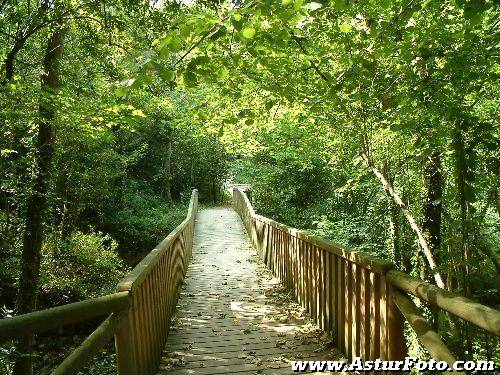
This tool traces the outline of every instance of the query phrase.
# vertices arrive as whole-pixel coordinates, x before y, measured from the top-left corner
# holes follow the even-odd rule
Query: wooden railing
[[[52,375],[75,375],[115,336],[118,373],[129,375],[147,375],[156,373],[170,325],[172,314],[176,305],[180,287],[191,256],[198,199],[198,194],[195,189],[192,194],[186,219],[157,246],[118,284],[116,293],[110,295],[0,320],[0,343],[26,335],[36,334],[88,319],[109,315],[102,324],[52,372]]]
[[[193,191],[187,218],[171,233],[126,277],[118,285],[118,291],[129,291],[131,299],[131,305],[124,323],[118,332],[115,339],[117,351],[118,373],[129,375],[147,375],[156,373],[158,368],[174,310],[177,303],[180,288],[191,257],[198,197],[197,191]]]
[[[326,240],[289,227],[255,213],[253,207],[242,189],[233,189],[233,207],[241,218],[248,234],[260,257],[287,288],[293,292],[296,298],[323,330],[331,334],[338,348],[349,358],[360,357],[366,360],[384,359],[391,360],[401,360],[407,355],[407,344],[402,330],[405,317],[419,339],[434,359],[452,364],[456,359],[438,335],[422,316],[421,311],[406,294],[409,293],[430,304],[468,321],[496,335],[500,335],[500,312],[439,288],[395,270],[392,263],[344,247]]]

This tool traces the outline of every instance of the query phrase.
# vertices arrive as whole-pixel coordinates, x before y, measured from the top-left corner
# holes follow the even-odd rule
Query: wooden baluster
[[[325,330],[325,306],[326,308],[325,301],[325,285],[324,281],[325,275],[325,269],[324,258],[323,254],[324,250],[316,246],[317,251],[318,265],[318,275],[317,279],[318,299],[318,321],[321,322],[322,320],[322,327],[321,329]]]
[[[339,348],[342,352],[346,353],[345,332],[345,304],[347,303],[346,298],[346,287],[345,270],[346,260],[340,257],[337,257],[337,291],[337,331],[337,341]]]
[[[171,253],[172,249],[170,247],[165,254],[165,277],[164,286],[165,290],[164,292],[166,297],[165,316],[166,314],[167,332],[168,332],[171,321],[171,288],[170,290],[171,284]]]
[[[301,304],[302,304],[301,298],[300,281],[300,269],[299,250],[298,248],[299,244],[298,239],[294,235],[293,239],[293,243],[294,265],[294,293],[296,298],[300,305]]]
[[[286,235],[286,245],[287,263],[287,267],[286,276],[288,289],[292,292],[294,288],[293,277],[293,238],[288,232]]]
[[[267,259],[269,250],[270,232],[270,225],[266,223],[264,224],[265,232],[265,247],[262,260],[267,264]]]
[[[353,281],[353,325],[352,329],[353,351],[353,356],[360,356],[361,352],[360,348],[361,346],[360,335],[361,313],[361,307],[360,303],[361,297],[361,266],[353,263],[352,273]]]
[[[164,302],[164,306],[163,310],[164,318],[165,340],[168,335],[169,330],[170,326],[169,311],[169,271],[168,264],[169,260],[168,253],[168,249],[163,258],[164,259],[163,264],[163,284],[162,289],[163,287]]]
[[[306,267],[307,273],[307,282],[306,286],[307,290],[308,308],[307,312],[308,311],[312,318],[314,318],[313,295],[313,261],[311,245],[306,242],[305,245],[307,257]]]
[[[388,346],[387,323],[388,314],[387,311],[388,304],[387,295],[387,285],[386,281],[385,276],[380,276],[380,357],[383,361],[388,359],[388,351],[387,353]]]
[[[301,245],[301,255],[302,273],[302,277],[303,299],[304,301],[303,306],[307,312],[309,310],[308,285],[308,257],[307,244],[305,241],[301,240],[300,247]]]
[[[370,274],[370,334],[370,359],[373,360],[380,358],[380,274],[372,272]]]
[[[155,328],[156,336],[155,351],[157,355],[156,365],[158,365],[160,361],[162,352],[162,341],[163,341],[161,325],[161,292],[159,272],[160,270],[160,262],[158,262],[155,267],[154,272],[153,284],[154,298],[153,302],[155,309]]]
[[[160,260],[159,265],[159,283],[158,287],[160,291],[160,324],[162,347],[163,351],[163,344],[165,343],[167,336],[166,331],[167,333],[166,318],[166,304],[165,281],[165,265],[166,257],[164,253]]]
[[[303,276],[302,286],[303,288],[304,303],[303,305],[306,310],[306,311],[310,311],[309,308],[309,290],[308,286],[309,274],[308,270],[309,266],[308,259],[308,254],[307,243],[301,239],[302,268]]]
[[[339,284],[339,280],[337,276],[338,274],[338,258],[335,254],[331,254],[330,275],[331,273],[331,327],[332,335],[334,339],[336,344],[338,345],[338,323],[337,325],[338,307],[337,303],[339,296],[338,298]]]
[[[324,304],[324,312],[323,316],[324,326],[324,330],[331,333],[332,329],[331,308],[332,307],[331,302],[332,279],[331,268],[331,260],[332,254],[326,251],[322,251],[324,268],[323,269],[323,282]]]
[[[150,279],[152,312],[153,319],[152,326],[153,339],[154,356],[153,367],[156,368],[160,361],[161,356],[160,341],[160,332],[158,328],[158,322],[159,318],[158,309],[158,291],[157,280],[156,276],[158,267],[157,264],[153,269],[151,273]]]
[[[276,256],[275,265],[276,263],[275,276],[281,281],[282,281],[281,272],[281,263],[282,259],[281,252],[281,235],[282,235],[281,231],[277,228],[277,235],[276,252]]]
[[[147,374],[150,374],[153,370],[154,356],[155,356],[153,343],[154,339],[153,335],[154,335],[152,327],[153,325],[152,305],[151,290],[149,280],[150,282],[150,277],[146,277],[142,284],[145,299],[144,304],[146,314],[147,334],[147,345],[148,351],[147,356],[148,360],[147,367]]]
[[[268,262],[271,247],[272,235],[272,230],[270,225],[266,223],[266,229],[267,233],[266,240],[266,249],[263,260],[266,265],[270,264]]]
[[[361,311],[361,355],[363,359],[368,360],[370,359],[370,271],[364,267],[361,272],[361,301],[360,305]]]
[[[277,241],[277,255],[276,262],[277,266],[276,275],[278,279],[282,282],[283,282],[282,271],[282,264],[283,260],[282,251],[282,234],[281,230],[278,230]]]
[[[140,329],[139,333],[141,337],[141,344],[142,348],[141,353],[142,354],[141,373],[148,374],[149,370],[150,357],[151,349],[149,345],[149,318],[148,314],[146,294],[145,292],[144,283],[143,283],[138,287],[139,309],[140,314],[139,317]]]
[[[345,293],[346,297],[345,316],[345,338],[346,354],[349,359],[353,358],[352,357],[352,332],[353,318],[352,314],[353,300],[353,291],[352,268],[352,263],[348,261],[346,264],[345,273],[344,273],[346,280],[346,288]]]
[[[286,232],[282,232],[283,234],[283,277],[284,281],[283,282],[285,287],[289,288],[288,271],[288,256],[289,258],[288,249],[288,235]]]
[[[299,264],[300,276],[299,274],[300,292],[300,300],[301,306],[305,308],[307,305],[306,299],[305,284],[305,275],[304,256],[305,254],[303,246],[304,245],[302,240],[298,239],[297,240],[298,260]]]
[[[281,273],[280,271],[281,276],[281,280],[282,284],[286,287],[286,269],[285,271],[286,265],[285,244],[285,233],[281,231],[280,232],[280,257]]]
[[[277,272],[277,276],[279,280],[283,283],[283,236],[283,232],[280,230],[278,230],[278,238],[277,259],[277,268],[278,266]]]
[[[155,287],[153,281],[154,267],[153,267],[145,281],[147,286],[148,302],[150,314],[150,331],[151,335],[150,340],[150,345],[152,349],[151,363],[151,367],[154,368],[156,363],[157,353],[156,340],[157,340],[155,327],[156,321],[154,295],[155,291]]]
[[[291,279],[293,294],[296,300],[298,300],[297,282],[296,257],[296,239],[294,236],[290,236],[290,244],[291,266]]]
[[[284,284],[286,288],[289,288],[289,282],[288,278],[289,274],[289,266],[288,261],[289,257],[288,248],[288,234],[285,232],[283,232],[283,255],[284,259],[283,263],[284,279]]]
[[[316,250],[316,246],[311,245],[311,258],[312,260],[311,265],[312,275],[311,273],[312,279],[312,304],[313,308],[312,312],[312,316],[315,323],[318,323],[318,311],[319,307],[318,294],[318,269],[319,265],[318,262],[318,258]]]
[[[275,228],[274,231],[275,241],[273,255],[273,273],[274,275],[278,275],[279,269],[279,263],[278,265],[279,259],[279,234],[280,234],[279,230]]]
[[[323,288],[324,290],[323,275],[324,272],[323,267],[322,254],[322,250],[315,245],[316,265],[317,272],[316,277],[316,286],[317,316],[318,326],[322,331],[324,328],[324,322],[323,317],[324,307],[324,303]]]
[[[274,264],[275,259],[276,255],[276,240],[277,242],[276,233],[276,228],[272,226],[271,229],[272,236],[271,237],[271,254],[269,254],[269,264],[267,265],[273,274],[275,269]]]
[[[320,291],[321,285],[320,286],[321,276],[320,250],[317,246],[313,246],[314,262],[314,268],[315,272],[314,277],[315,286],[314,290],[315,294],[315,316],[316,316],[315,320],[318,325],[321,318],[321,301],[320,297],[321,295]]]

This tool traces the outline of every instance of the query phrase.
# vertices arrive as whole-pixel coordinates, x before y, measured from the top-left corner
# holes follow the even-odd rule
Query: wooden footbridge
[[[233,207],[205,209],[197,215],[197,192],[193,191],[186,219],[170,234],[124,279],[118,284],[116,293],[102,297],[0,320],[0,342],[57,328],[87,319],[107,316],[100,326],[54,370],[51,374],[78,374],[114,336],[117,356],[117,373],[128,375],[173,374],[277,374],[292,373],[289,361],[293,359],[332,359],[360,357],[364,359],[403,359],[407,349],[402,324],[407,321],[432,358],[450,363],[455,361],[454,356],[425,319],[413,298],[472,323],[493,334],[500,335],[500,312],[451,293],[395,270],[393,264],[343,247],[276,222],[255,213],[244,191],[236,188],[233,193]]]

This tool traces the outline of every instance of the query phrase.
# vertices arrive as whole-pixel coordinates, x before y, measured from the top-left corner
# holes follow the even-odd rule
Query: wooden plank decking
[[[308,320],[300,306],[296,304],[258,258],[251,245],[238,215],[231,208],[211,208],[200,212],[197,220],[193,256],[180,297],[175,318],[166,345],[159,373],[176,375],[195,374],[292,374],[288,361],[292,359],[331,359],[338,356],[324,335]]]

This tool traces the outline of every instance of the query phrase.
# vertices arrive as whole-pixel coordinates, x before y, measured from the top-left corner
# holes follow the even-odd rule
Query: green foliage
[[[118,243],[109,236],[99,233],[88,233],[74,232],[66,240],[53,236],[45,241],[43,252],[41,291],[41,307],[62,304],[94,297],[113,292],[118,280],[124,276],[129,269],[119,256],[117,251]]]
[[[105,221],[104,226],[108,227],[110,232],[115,238],[119,238],[122,245],[122,250],[130,252],[135,252],[139,255],[143,255],[148,252],[179,224],[183,221],[186,215],[188,201],[184,200],[182,203],[166,204],[162,198],[145,188],[136,183],[123,187],[123,200],[128,203],[120,210],[112,211]]]

